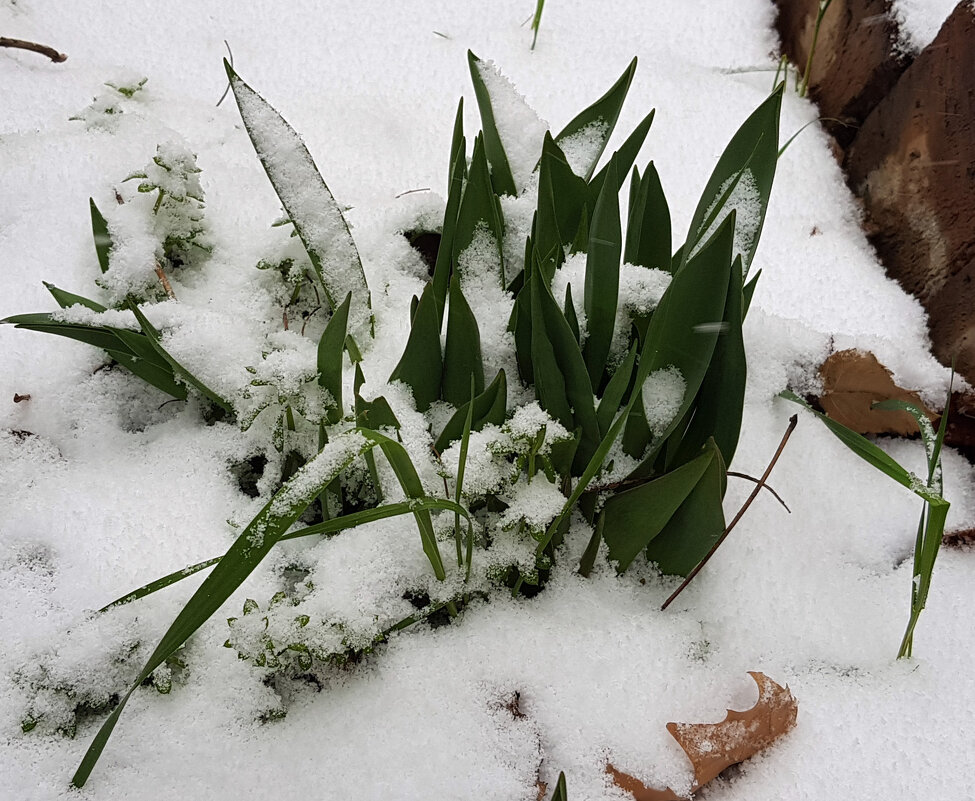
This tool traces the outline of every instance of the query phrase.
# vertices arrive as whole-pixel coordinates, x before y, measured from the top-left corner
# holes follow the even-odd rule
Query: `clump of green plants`
[[[129,76],[104,82],[109,91],[104,91],[93,98],[91,104],[68,120],[84,122],[88,129],[112,130],[119,115],[125,113],[126,108],[133,99],[144,87],[148,79],[144,77]]]
[[[314,581],[278,593],[263,611],[253,600],[230,623],[227,644],[262,670],[292,675],[354,660],[395,632],[423,620],[452,620],[470,603],[500,590],[528,596],[542,590],[572,528],[590,538],[577,569],[587,576],[602,553],[624,572],[641,554],[666,574],[689,575],[726,531],[722,502],[740,431],[746,373],[742,326],[759,274],[748,275],[762,230],[777,159],[781,86],[746,120],[727,146],[702,194],[686,237],[675,253],[668,204],[653,162],[634,166],[654,117],[652,110],[605,160],[604,155],[635,72],[635,59],[608,91],[553,136],[494,66],[468,54],[482,128],[467,144],[459,105],[451,143],[447,197],[431,279],[411,302],[409,336],[381,394],[364,398],[362,356],[373,344],[375,325],[369,287],[350,228],[304,144],[288,123],[226,64],[230,84],[248,134],[308,261],[272,265],[297,285],[311,285],[328,318],[315,349],[317,356],[296,386],[275,373],[273,347],[250,365],[254,390],[268,393],[247,413],[179,363],[131,293],[120,306],[132,314],[123,325],[96,301],[48,287],[65,312],[14,316],[3,322],[77,339],[101,348],[120,365],[176,399],[196,394],[210,414],[246,427],[270,405],[280,414],[274,447],[294,454],[279,486],[225,554],[160,578],[104,608],[138,600],[199,570],[214,568],[184,607],[99,731],[72,781],[84,785],[129,698],[229,598],[280,541],[325,535],[400,515],[413,515],[428,569],[397,577],[368,627],[317,614]],[[175,202],[191,224],[203,196],[166,182],[195,180],[194,162],[164,156],[140,176],[140,190],[157,196],[155,214]],[[101,268],[112,259],[106,225],[92,203],[93,230]],[[194,233],[172,243],[187,254],[202,241]],[[625,216],[618,197],[625,189],[630,197]],[[343,378],[352,371],[351,398]]]

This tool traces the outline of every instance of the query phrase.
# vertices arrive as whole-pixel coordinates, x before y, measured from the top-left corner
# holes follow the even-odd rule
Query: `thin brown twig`
[[[56,63],[64,62],[68,56],[51,47],[29,41],[4,37],[0,37],[0,47],[5,47],[22,49],[37,53],[46,56]]]
[[[160,263],[157,260],[154,270],[168,298],[174,300],[176,299],[173,289]]]
[[[734,518],[702,560],[688,575],[681,584],[661,606],[662,612],[673,602],[704,567],[736,525],[760,492],[786,445],[797,424],[798,415],[794,415],[790,418],[789,425],[780,442],[778,447],[764,473],[751,493]]]
[[[787,512],[791,514],[791,509],[771,486],[766,484],[764,485],[764,489],[768,490],[783,507]],[[727,475],[730,476],[746,479],[754,483],[758,483],[759,479],[743,473],[732,471],[727,471]]]

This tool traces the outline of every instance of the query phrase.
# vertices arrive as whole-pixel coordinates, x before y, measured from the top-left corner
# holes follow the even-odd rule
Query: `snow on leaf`
[[[690,759],[694,772],[694,783],[690,793],[695,793],[727,768],[748,759],[766,748],[796,725],[798,704],[788,688],[781,686],[762,673],[749,671],[759,690],[758,702],[751,708],[740,712],[729,709],[723,722],[709,724],[668,723],[667,728]],[[680,801],[684,798],[669,789],[659,790],[649,788],[636,778],[608,764],[606,770],[612,777],[615,784],[632,795],[638,801]]]

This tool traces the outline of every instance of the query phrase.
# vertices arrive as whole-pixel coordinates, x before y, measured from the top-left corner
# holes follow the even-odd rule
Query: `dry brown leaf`
[[[724,721],[712,724],[667,723],[667,728],[683,749],[692,763],[695,779],[692,794],[728,767],[750,758],[795,726],[797,714],[797,702],[787,687],[783,688],[761,672],[749,672],[759,688],[759,699],[751,709],[741,712],[729,710]],[[610,764],[606,769],[620,788],[631,793],[637,801],[683,801],[683,797],[670,790],[654,790]]]
[[[829,417],[862,434],[888,434],[909,435],[918,434],[918,425],[908,412],[873,410],[871,404],[878,401],[894,399],[914,402],[931,418],[936,417],[921,401],[917,393],[900,388],[894,383],[890,371],[880,363],[873,354],[851,349],[834,353],[819,367],[824,390],[818,402]]]

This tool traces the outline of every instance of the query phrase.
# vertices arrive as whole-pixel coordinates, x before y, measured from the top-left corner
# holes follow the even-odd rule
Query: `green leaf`
[[[706,446],[704,456],[707,460],[706,470],[660,533],[650,541],[647,547],[647,560],[655,562],[663,574],[686,576],[702,561],[726,529],[722,505],[726,479],[725,467],[720,452],[712,440]]]
[[[718,329],[714,324],[723,320],[732,265],[731,253],[735,216],[733,211],[701,251],[687,262],[682,270],[676,273],[660,301],[650,320],[639,365],[640,377],[635,385],[642,391],[645,379],[653,372],[673,367],[679,370],[685,383],[684,399],[671,422],[663,431],[655,431],[650,453],[638,469],[637,474],[645,474],[660,448],[690,408],[706,375],[718,338]],[[631,455],[640,456],[637,452],[630,450]]]
[[[448,175],[452,176],[458,160],[466,161],[466,154],[465,139],[463,129],[463,97],[460,96],[454,122],[451,141],[450,158],[448,166]],[[448,184],[448,196],[450,192],[451,188]]]
[[[470,388],[472,380],[476,395],[484,392],[484,376],[479,331],[477,321],[462,292],[459,277],[455,274],[451,281],[450,294],[443,362],[442,399],[458,407],[471,398]]]
[[[750,307],[751,301],[759,279],[762,273],[761,269],[755,272],[755,273],[750,281],[743,287],[743,320],[747,315],[747,313]]]
[[[501,425],[505,421],[507,396],[506,377],[502,369],[483,393],[474,398],[473,403],[469,401],[458,408],[435,441],[434,446],[437,453],[442,453],[450,443],[462,437],[464,422],[470,410],[472,431],[480,431],[487,424]]]
[[[496,71],[491,65],[485,64],[468,49],[468,60],[471,77],[481,118],[485,149],[491,168],[490,180],[495,192],[499,195],[517,195],[519,190],[515,182],[495,116],[494,106],[488,87],[483,78],[482,69]],[[504,98],[502,102],[517,102],[517,96],[512,88],[511,93],[513,97]],[[498,74],[496,80],[507,80]]]
[[[232,405],[208,387],[199,379],[183,366],[163,348],[159,341],[159,334],[153,327],[135,303],[130,300],[128,306],[136,317],[149,344],[169,365],[173,370],[174,374],[177,374],[209,400],[232,416],[235,414]]]
[[[618,572],[623,573],[642,550],[663,531],[667,524],[701,481],[714,461],[714,452],[706,452],[688,463],[656,479],[612,495],[606,502],[598,522],[609,550],[609,558],[618,563]]]
[[[636,68],[638,59],[634,58],[618,80],[603,96],[573,118],[555,138],[555,142],[564,150],[565,143],[571,137],[592,125],[598,131],[599,145],[591,150],[587,155],[586,163],[582,167],[581,175],[587,182],[591,178],[597,164],[614,129]],[[629,171],[628,165],[624,173]]]
[[[693,457],[711,437],[716,442],[725,464],[731,464],[739,439],[744,402],[747,369],[742,330],[743,315],[742,302],[742,263],[739,255],[732,266],[724,317],[724,330],[720,332],[708,369],[694,403],[694,413],[681,443],[676,459],[678,464]]]
[[[672,272],[671,251],[671,220],[668,205],[653,161],[647,165],[646,171],[639,183],[639,189],[634,203],[630,209],[627,236],[625,261],[629,263]]]
[[[503,224],[499,215],[485,153],[484,139],[481,134],[475,140],[469,175],[464,191],[458,214],[452,247],[452,261],[455,269],[461,270],[461,257],[474,241],[477,233],[488,234],[493,238],[497,256],[497,269],[499,273],[499,284],[502,288],[506,286],[502,251],[503,235]],[[494,258],[493,251],[490,258]]]
[[[103,274],[109,270],[109,253],[113,244],[106,220],[98,209],[93,199],[90,197],[90,210],[93,238],[100,269]]]
[[[628,172],[633,165],[642,147],[653,121],[655,114],[655,110],[652,111],[643,119],[615,153],[617,161],[617,172],[618,190],[622,187]],[[603,183],[606,177],[609,165],[605,164],[592,178],[589,182],[590,193],[592,197],[597,197],[602,188]]]
[[[573,172],[564,154],[547,131],[544,138],[539,168],[538,218],[535,228],[534,243],[541,258],[553,251],[556,258],[553,266],[546,264],[546,271],[550,280],[552,274],[562,261],[563,248],[571,243],[577,235],[582,217],[587,211],[590,193],[585,181]]]
[[[684,262],[697,253],[730,211],[738,208],[735,237],[735,253],[742,256],[743,272],[747,275],[760,238],[778,158],[779,117],[784,83],[780,86],[752,113],[735,134],[723,153],[705,188],[691,222],[682,257]]]
[[[280,114],[238,76],[226,59],[224,64],[244,125],[270,181],[305,248],[331,308],[335,309],[349,291],[354,295],[350,316],[350,328],[354,338],[371,333],[372,319],[368,287],[359,254],[341,210],[324,181],[312,157],[299,136]]]
[[[441,381],[443,369],[440,346],[440,325],[432,285],[428,283],[424,289],[412,323],[410,334],[401,359],[390,375],[389,382],[400,380],[412,388],[417,410],[422,412],[427,410],[432,403],[440,398]]]
[[[567,792],[565,776],[564,772],[560,772],[559,778],[552,796],[551,801],[567,801]],[[540,15],[540,8],[542,4],[540,1],[538,14]]]
[[[350,434],[333,441],[277,492],[238,537],[213,571],[204,581],[183,608],[162,638],[134,682],[94,738],[72,780],[74,787],[84,786],[110,737],[127,702],[135,690],[172,654],[217,611],[258,565],[317,495],[359,455],[378,443],[362,435]]]
[[[577,342],[581,341],[580,329],[573,301],[571,289],[571,284],[567,284],[566,289],[563,307],[563,314]]]
[[[465,141],[463,137],[458,145],[458,154],[452,166],[442,229],[433,276],[434,295],[437,302],[438,318],[442,324],[450,278],[455,266],[454,261],[454,239],[467,173]]]
[[[606,387],[598,406],[597,417],[600,432],[603,436],[609,429],[622,404],[633,375],[638,350],[637,343],[633,342],[625,359],[616,369]]]
[[[62,290],[47,282],[43,282],[44,285],[52,295],[59,306],[63,309],[78,304],[99,313],[107,311],[107,308],[96,301]]]
[[[317,364],[319,373],[318,382],[332,397],[334,405],[326,414],[328,424],[335,424],[341,419],[343,410],[342,395],[342,379],[343,353],[347,332],[348,317],[352,299],[351,291],[340,306],[335,310],[324,331],[318,345]]]
[[[577,341],[569,325],[555,301],[549,288],[542,279],[540,270],[533,268],[531,277],[532,329],[531,347],[536,395],[541,405],[570,431],[579,426],[581,430],[581,441],[576,456],[576,464],[586,464],[599,442],[599,428],[597,423],[591,382]]]
[[[620,262],[622,251],[622,236],[615,164],[614,158],[610,163],[609,173],[595,205],[591,222],[585,276],[584,307],[586,312],[588,335],[582,351],[592,387],[600,386],[614,334],[618,301]]]

